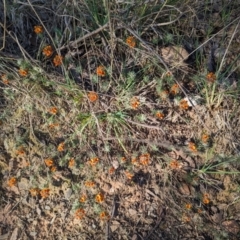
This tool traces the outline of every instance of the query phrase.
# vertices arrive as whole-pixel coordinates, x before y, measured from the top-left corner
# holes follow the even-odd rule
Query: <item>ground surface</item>
[[[0,15],[0,73],[1,77],[0,94],[0,239],[128,239],[137,240],[214,239],[240,239],[240,234],[240,125],[239,121],[240,33],[240,5],[237,0],[231,1],[112,1],[81,0],[77,1],[13,1],[4,0],[0,4],[4,14]]]

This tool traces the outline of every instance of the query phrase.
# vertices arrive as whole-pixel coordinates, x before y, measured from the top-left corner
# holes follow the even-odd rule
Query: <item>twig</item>
[[[85,35],[84,36],[77,39],[73,41],[69,42],[69,44],[61,47],[57,49],[60,50],[58,51],[65,49],[69,47],[73,47],[77,45],[79,43],[92,36],[100,32],[108,26],[108,23],[106,23],[106,24],[91,32]]]
[[[142,124],[137,122],[131,121],[133,120],[126,119],[127,122],[137,125],[143,127],[147,128],[154,129],[162,131],[162,133],[164,133],[165,135],[165,133],[162,128],[155,126],[148,125],[146,124]]]

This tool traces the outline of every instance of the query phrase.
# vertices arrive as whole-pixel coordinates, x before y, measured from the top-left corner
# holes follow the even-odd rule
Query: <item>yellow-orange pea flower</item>
[[[61,152],[65,150],[65,144],[66,143],[62,142],[58,145],[57,149],[60,153]]]
[[[16,185],[17,181],[18,180],[14,177],[11,177],[8,181],[8,183],[7,181],[8,186],[12,187],[12,186]]]
[[[99,203],[100,203],[104,201],[104,195],[101,193],[97,194],[95,197],[95,201]]]
[[[97,77],[98,76],[102,77],[106,76],[106,71],[104,67],[105,66],[98,66],[96,70]]]
[[[88,95],[87,95],[90,102],[95,102],[98,98],[98,94],[95,92],[89,92]]]
[[[62,65],[63,57],[59,55],[56,55],[53,60],[53,63],[55,67]]]
[[[41,190],[40,189],[40,194],[43,199],[47,198],[48,196],[49,198],[50,193],[50,189],[49,188],[45,188]]]
[[[38,25],[34,26],[34,31],[36,34],[40,34],[43,33],[43,27],[41,25]]]
[[[19,71],[18,71],[20,76],[25,77],[28,75],[28,70],[26,69],[19,69]]]
[[[129,47],[134,48],[136,45],[136,41],[135,37],[131,36],[129,36],[128,38],[127,36],[126,42]]]
[[[43,48],[43,55],[47,56],[45,57],[49,57],[53,54],[53,50],[52,46],[49,45]]]

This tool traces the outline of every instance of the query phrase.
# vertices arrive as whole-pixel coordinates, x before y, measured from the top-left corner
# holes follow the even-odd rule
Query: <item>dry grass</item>
[[[1,78],[0,89],[0,150],[1,190],[0,207],[0,239],[7,239],[202,239],[238,239],[240,235],[239,174],[239,141],[240,137],[239,120],[239,34],[239,1],[214,1],[195,2],[161,1],[125,1],[97,1],[93,0],[38,2],[28,0],[14,3],[4,0],[0,4],[4,14],[0,16],[0,74]]]

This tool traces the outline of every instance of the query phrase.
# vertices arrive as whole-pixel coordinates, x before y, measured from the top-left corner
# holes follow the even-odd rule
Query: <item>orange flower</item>
[[[94,187],[95,185],[96,184],[92,181],[86,181],[85,184],[86,187]]]
[[[75,211],[75,218],[79,219],[79,220],[83,218],[86,214],[84,209],[79,208],[79,209]]]
[[[45,57],[49,57],[53,54],[53,50],[52,46],[48,45],[49,46],[45,46],[43,49],[43,55],[47,56]]]
[[[62,65],[62,63],[63,57],[59,55],[56,55],[53,60],[53,63],[55,67]]]
[[[47,111],[50,113],[54,115],[56,115],[58,111],[57,107],[52,107]]]
[[[155,116],[159,119],[163,119],[165,115],[161,112],[157,111],[159,112],[156,112]]]
[[[125,174],[128,179],[131,180],[133,176],[133,174],[127,171],[125,171]]]
[[[193,152],[197,152],[198,151],[195,143],[191,142],[189,142],[188,146],[191,151]]]
[[[189,215],[183,214],[182,219],[183,222],[190,222],[191,219]]]
[[[178,84],[173,84],[170,90],[170,92],[172,95],[176,95],[179,91],[179,87]]]
[[[170,165],[171,168],[175,170],[177,169],[181,169],[182,168],[182,164],[180,163],[178,163],[180,162],[176,160],[172,160],[169,165]]]
[[[50,189],[48,188],[44,188],[46,189],[42,189],[40,192],[41,197],[44,199],[48,197],[49,197],[50,193]]]
[[[207,143],[209,140],[209,135],[204,133],[203,135],[202,133],[201,139],[203,143]]]
[[[101,193],[97,194],[95,197],[95,201],[99,203],[100,203],[104,201],[104,195]]]
[[[148,165],[150,160],[150,154],[148,153],[147,153],[140,155],[139,159],[140,163],[140,164],[144,165]]]
[[[8,83],[9,85],[9,80],[7,79],[6,74],[5,74],[1,76],[2,82],[7,85]]]
[[[62,142],[58,145],[57,149],[60,153],[61,152],[65,150],[65,144],[66,143]]]
[[[105,212],[101,212],[99,215],[100,219],[103,220],[109,220],[110,218],[109,214]]]
[[[24,69],[19,69],[19,71],[18,71],[20,76],[25,77],[28,75],[28,70]]]
[[[37,188],[33,188],[29,190],[30,193],[32,197],[35,197],[39,195],[40,191],[41,190]]]
[[[182,99],[179,103],[179,107],[184,110],[187,110],[189,108],[188,101],[184,99]]]
[[[114,167],[110,167],[112,168],[109,168],[109,174],[113,174],[115,172],[115,168]]]
[[[95,102],[98,98],[98,94],[95,92],[89,92],[88,95],[87,95],[90,102]]]
[[[45,159],[44,161],[46,165],[46,166],[51,167],[54,165],[54,161],[52,159],[48,158],[49,159]]]
[[[128,38],[127,36],[126,42],[129,47],[134,48],[136,45],[136,41],[135,37],[131,36],[129,36]]]
[[[14,177],[12,177],[8,180],[8,184],[7,182],[8,186],[12,187],[12,186],[16,185],[17,181],[18,180]]]
[[[19,147],[19,148],[16,152],[17,155],[24,155],[25,153],[25,149],[23,147]]]
[[[103,77],[107,74],[106,73],[104,66],[98,66],[96,70],[96,74],[101,77]]]
[[[50,172],[54,172],[58,169],[57,168],[56,166],[52,166],[50,170],[52,171]]]
[[[40,25],[36,25],[38,26],[34,26],[34,32],[37,34],[43,33],[43,27]]]
[[[90,166],[95,166],[99,161],[100,160],[96,157],[91,159],[88,161],[88,164],[92,165]]]
[[[208,73],[206,77],[208,81],[212,83],[216,81],[216,76],[213,72],[209,72],[211,73]]]
[[[205,193],[204,195],[203,193],[203,197],[202,202],[205,204],[209,204],[210,202],[209,195]]]
[[[127,157],[121,157],[120,160],[122,163],[125,163],[127,159],[125,158]]]
[[[82,203],[86,202],[87,198],[87,196],[86,195],[82,195],[79,200],[81,203]]]
[[[134,109],[136,109],[140,106],[140,102],[138,98],[137,97],[133,97],[130,102],[131,107]]]
[[[189,210],[192,208],[192,204],[189,203],[185,205],[185,208]]]
[[[68,167],[71,168],[75,165],[75,161],[74,158],[71,158],[68,163]]]

